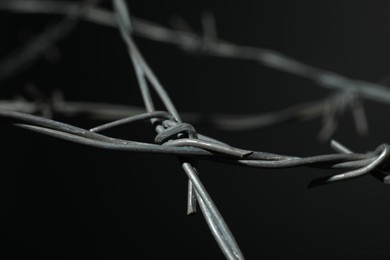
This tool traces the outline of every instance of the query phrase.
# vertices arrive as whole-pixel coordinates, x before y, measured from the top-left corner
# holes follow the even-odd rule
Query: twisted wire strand
[[[103,0],[91,0],[87,1],[84,1],[77,5],[74,5],[70,8],[61,9],[64,17],[61,21],[51,26],[42,33],[17,49],[17,50],[5,57],[0,64],[0,80],[7,78],[16,74],[33,63],[39,56],[51,47],[57,42],[67,37],[79,23],[82,17],[84,17],[99,4]],[[35,7],[35,1],[12,1],[8,2],[0,2],[0,9],[6,8],[4,9],[10,8],[14,11],[21,7],[26,12],[37,10]],[[53,2],[41,3],[36,3],[45,10],[47,10],[46,3],[52,11],[57,8],[50,8]],[[62,7],[61,2],[59,7]]]
[[[268,168],[310,167],[332,169],[342,169],[346,172],[313,181],[313,185],[333,183],[359,177],[374,172],[387,170],[387,163],[390,152],[389,145],[383,144],[374,151],[360,154],[352,152],[337,142],[333,142],[332,147],[339,153],[302,157],[281,155],[235,148],[216,139],[198,134],[193,126],[183,121],[165,89],[144,58],[132,38],[132,33],[149,39],[177,45],[186,50],[220,57],[253,60],[257,61],[266,66],[312,80],[321,86],[343,92],[342,95],[356,94],[361,97],[387,103],[390,101],[390,92],[383,85],[349,79],[331,72],[316,68],[270,50],[236,45],[216,39],[214,30],[210,30],[208,37],[201,37],[193,33],[177,31],[129,16],[127,5],[123,0],[113,0],[114,12],[102,9],[94,5],[83,5],[67,2],[27,1],[20,0],[16,1],[2,1],[0,8],[20,12],[67,14],[67,18],[72,17],[82,18],[101,24],[117,27],[125,43],[134,68],[144,103],[146,113],[141,113],[104,124],[88,130],[53,120],[24,113],[0,109],[0,119],[22,128],[68,141],[97,148],[127,152],[169,154],[177,157],[189,180],[188,201],[188,213],[196,212],[195,204],[198,204],[213,235],[222,252],[227,259],[245,259],[233,235],[200,179],[194,163],[198,160],[210,160],[223,163],[229,163],[247,167]],[[115,138],[97,133],[111,128],[141,121],[150,121],[157,132],[155,144]],[[31,62],[46,48],[58,41],[61,37],[46,37],[46,45],[42,48],[28,49],[30,56],[26,59],[23,52],[19,51],[19,56],[10,56],[16,65],[12,67],[14,71]],[[150,92],[149,83],[168,111],[156,111]],[[325,124],[325,130],[334,128],[334,120],[337,111],[330,111],[329,119]],[[348,102],[337,97],[333,100],[337,109],[343,110]],[[4,77],[11,75],[10,71],[0,69],[0,74]],[[293,115],[282,113],[282,119]],[[303,112],[298,108],[295,115]],[[317,111],[314,106],[312,111]]]
[[[230,58],[259,61],[262,65],[293,74],[297,76],[307,78],[313,80],[318,86],[336,90],[349,91],[356,93],[360,96],[377,102],[390,103],[390,92],[388,88],[381,84],[374,83],[348,78],[339,74],[312,66],[304,63],[273,50],[266,49],[247,46],[240,46],[221,39],[209,39],[205,42],[204,37],[192,32],[174,30],[152,22],[136,17],[131,18],[132,29],[135,35],[151,40],[176,45],[187,51],[193,51],[223,58]],[[30,0],[3,0],[0,4],[0,10],[25,13],[40,14],[53,14],[68,15],[78,17],[87,21],[110,27],[117,27],[118,25],[115,15],[112,11],[96,6],[92,6],[85,12],[78,12],[77,10],[82,7],[77,3],[66,1]]]
[[[329,122],[335,123],[335,120],[325,113],[329,107],[333,106],[334,102],[338,95],[333,95],[320,100],[309,102],[297,105],[278,111],[248,115],[211,114],[206,116],[198,113],[182,112],[181,115],[182,120],[194,124],[202,124],[225,131],[235,131],[252,130],[264,127],[295,121],[303,121],[313,119],[319,117],[324,117],[324,124],[319,136],[321,141],[326,141],[335,133],[336,127],[329,129]],[[91,119],[108,120],[116,120],[131,115],[143,113],[147,110],[143,107],[104,103],[65,101],[63,97],[59,97],[57,92],[53,96],[39,102],[24,100],[20,98],[12,100],[0,100],[0,109],[13,110],[33,114],[41,114],[45,111],[52,115],[58,115],[70,117],[75,116],[83,116]],[[356,109],[352,109],[356,127],[361,136],[368,132],[368,126],[364,112],[358,104]],[[344,105],[355,106],[355,103],[344,104]],[[356,113],[361,115],[355,115]]]
[[[172,146],[165,144],[159,145],[155,144],[115,138],[100,134],[91,130],[100,128],[100,126],[94,127],[90,130],[53,120],[20,112],[0,110],[0,119],[4,122],[17,126],[30,127],[36,129],[39,133],[52,135],[58,138],[74,138],[74,142],[105,149],[121,150],[129,152],[139,152],[159,154],[168,154],[176,156],[193,156],[198,159],[207,160],[213,160],[254,168],[290,168],[307,166],[310,167],[332,169],[353,169],[368,165],[379,156],[388,148],[386,144],[379,146],[376,151],[364,153],[341,153],[327,154],[304,157],[291,156],[255,151],[249,151],[227,145],[226,150],[220,148],[221,144],[200,139],[204,145],[198,146],[194,139],[176,139],[187,141],[184,146]],[[134,123],[139,122],[151,117],[149,113],[128,118],[125,118],[128,123]],[[119,126],[113,123],[110,127],[105,127],[104,130]],[[154,118],[158,119],[158,113],[156,113]],[[105,147],[104,144],[110,144],[110,146]]]
[[[205,217],[206,221],[218,244],[227,259],[244,259],[243,255],[228,227],[199,178],[196,169],[188,160],[183,160],[182,166],[189,179],[188,185],[187,214],[195,213],[196,209],[196,203],[199,197],[204,202],[199,204],[202,208],[202,212]],[[147,85],[144,81],[140,80],[140,76],[147,78],[165,106],[177,122],[182,123],[181,119],[176,109],[165,90],[144,59],[133,41],[131,35],[132,29],[130,19],[126,5],[123,0],[113,0],[114,8],[117,16],[119,29],[123,39],[127,45],[128,49],[133,65],[136,69],[137,76],[147,110],[153,110],[152,100],[149,93],[146,89]],[[188,137],[197,139],[196,134],[190,133]],[[156,127],[157,132],[161,133],[162,129]],[[218,146],[216,143],[211,146]],[[194,142],[199,144],[199,141]]]
[[[368,131],[368,126],[363,104],[359,102],[360,98],[370,98],[380,102],[388,102],[389,90],[382,85],[353,80],[334,73],[313,67],[271,50],[244,46],[239,46],[217,38],[215,25],[211,14],[203,16],[202,23],[204,27],[204,35],[199,35],[192,31],[173,30],[136,17],[132,17],[132,22],[126,21],[125,27],[132,27],[124,30],[131,30],[135,35],[152,40],[176,45],[184,50],[200,54],[228,58],[250,60],[254,60],[265,66],[294,74],[298,76],[311,78],[318,85],[337,90],[342,96],[354,94],[355,98],[350,107],[358,134],[365,135]],[[207,122],[218,128],[226,130],[241,130],[257,128],[281,123],[292,120],[305,120],[317,117],[324,117],[324,125],[318,136],[321,141],[328,141],[336,130],[338,125],[337,120],[344,111],[346,103],[333,102],[334,98],[308,103],[273,112],[260,114],[235,116],[223,115],[208,116]],[[64,14],[68,19],[73,18],[81,19],[101,25],[113,27],[118,27],[119,23],[114,14],[109,10],[101,8],[96,5],[91,5],[81,11],[82,5],[77,3],[65,1],[53,1],[20,0],[10,1],[6,0],[0,3],[0,10],[6,10],[15,12],[47,14]],[[0,79],[11,76],[34,61],[38,55],[64,37],[49,37],[49,32],[45,32],[34,41],[25,45],[0,63]],[[137,73],[146,73],[153,86],[157,91],[170,112],[180,121],[177,112],[164,89],[143,58],[134,60],[134,55],[132,61]],[[144,72],[140,71],[133,63],[137,61],[144,65]],[[153,110],[153,106],[149,100],[146,104],[148,112]],[[143,92],[148,96],[148,88],[141,87]],[[144,79],[137,76],[141,84],[145,84]],[[133,51],[140,55],[139,51],[133,46]],[[35,44],[41,41],[45,44]]]
[[[302,158],[282,155],[276,155],[260,152],[242,153],[242,149],[237,149],[236,155],[219,148],[223,145],[212,142],[202,141],[204,145],[200,146],[192,139],[179,139],[170,142],[183,141],[188,141],[183,143],[184,147],[173,146],[164,144],[158,145],[114,138],[95,133],[100,129],[101,131],[121,125],[117,123],[100,126],[88,130],[56,121],[19,112],[0,110],[0,118],[9,122],[16,126],[65,140],[97,148],[127,152],[167,154],[189,158],[211,160],[251,167],[264,168],[279,168],[302,167],[302,166],[333,169],[344,169],[350,171],[330,177],[325,180],[321,179],[310,186],[350,179],[362,176],[374,171],[380,170],[382,165],[387,161],[389,153],[389,146],[385,144],[378,147],[377,151],[364,154],[350,153],[341,153],[306,157]],[[195,193],[197,201],[216,240],[227,259],[242,259],[243,256],[232,234],[199,178],[194,167],[189,162],[183,162],[182,166],[194,186],[196,182]],[[167,112],[154,112],[123,119],[120,123],[132,123],[153,118],[159,119],[169,117]],[[236,149],[227,145],[226,150]]]

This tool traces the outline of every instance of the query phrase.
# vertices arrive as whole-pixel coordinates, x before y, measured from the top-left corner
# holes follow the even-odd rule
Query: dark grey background
[[[0,226],[1,259],[167,259],[224,259],[200,213],[192,216],[185,216],[187,180],[175,157],[104,151],[69,143],[15,128],[2,122],[0,143],[1,163],[0,185],[1,195]],[[202,179],[230,227],[247,259],[348,259],[357,257],[388,260],[388,229],[390,188],[370,176],[312,189],[307,188],[309,181],[335,172],[306,168],[272,170],[252,169],[201,161],[198,168]],[[201,31],[199,18],[204,10],[215,13],[220,38],[240,44],[270,48],[310,64],[354,78],[377,82],[390,74],[390,2],[384,1],[144,1],[129,2],[132,15],[169,26],[175,15],[184,18],[194,30]],[[279,110],[295,104],[322,98],[331,93],[311,82],[248,62],[192,55],[171,46],[136,38],[139,47],[162,82],[179,110],[185,112],[243,114]],[[68,38],[57,44],[61,56],[54,64],[42,58],[18,75],[1,82],[2,99],[25,93],[26,83],[33,84],[48,96],[54,88],[62,89],[66,99],[143,105],[125,46],[116,30],[82,22]],[[240,132],[225,132],[203,125],[195,125],[198,131],[242,148],[299,156],[307,156],[333,152],[327,143],[319,142],[317,136],[321,126],[321,118],[306,122],[290,123],[257,130]],[[380,143],[389,142],[388,105],[365,101],[370,127],[370,135],[362,137],[356,134],[351,115],[346,113],[334,138],[360,153],[375,149]],[[13,15],[0,13],[0,53],[2,57],[51,23],[59,20],[56,16]],[[153,142],[155,132],[147,123],[107,131],[108,135]],[[102,123],[81,118],[55,118],[86,128]]]

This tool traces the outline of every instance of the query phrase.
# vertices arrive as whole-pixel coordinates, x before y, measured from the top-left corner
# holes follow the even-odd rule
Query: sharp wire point
[[[111,104],[80,102],[73,102],[65,100],[61,92],[54,92],[51,98],[47,98],[35,87],[32,92],[35,103],[24,98],[0,101],[0,120],[21,128],[77,144],[108,150],[137,153],[167,154],[176,157],[188,179],[187,200],[187,214],[194,214],[199,208],[216,242],[227,259],[244,259],[244,256],[228,226],[200,178],[197,168],[198,161],[205,160],[247,167],[266,169],[305,167],[333,170],[342,169],[343,173],[313,180],[309,185],[309,188],[360,177],[370,173],[374,175],[379,174],[383,183],[390,184],[390,176],[386,173],[390,149],[388,144],[382,144],[374,152],[356,153],[337,141],[332,139],[329,144],[335,153],[303,157],[275,154],[238,148],[212,137],[198,133],[193,124],[179,113],[163,85],[145,59],[133,38],[135,36],[174,45],[186,50],[218,57],[255,61],[265,66],[311,80],[319,86],[336,91],[333,95],[324,99],[283,109],[277,112],[239,116],[227,115],[210,115],[210,124],[227,131],[247,130],[287,122],[293,120],[299,121],[322,117],[323,123],[319,136],[323,140],[329,140],[336,131],[340,118],[348,108],[352,111],[357,131],[363,133],[368,132],[368,125],[361,99],[373,100],[382,103],[390,103],[390,90],[382,85],[348,78],[338,74],[311,66],[272,50],[238,45],[218,39],[214,16],[210,13],[204,13],[201,20],[203,27],[203,35],[199,35],[195,32],[174,30],[130,15],[128,7],[125,0],[112,0],[114,11],[99,6],[100,1],[87,1],[80,3],[67,1],[3,0],[0,4],[0,11],[10,11],[20,13],[55,14],[65,16],[62,20],[8,56],[0,62],[0,80],[16,75],[24,69],[31,65],[43,54],[71,32],[81,20],[118,29],[123,41],[132,65],[144,105],[143,107],[120,106]],[[148,121],[156,132],[154,142],[140,142],[132,140],[115,138],[99,133],[111,128]],[[85,113],[91,118],[103,118],[110,122],[94,127],[89,130],[36,115],[40,113],[49,116],[56,115],[77,116]],[[152,97],[153,90],[164,108],[156,111],[156,105]],[[196,118],[200,121],[205,120],[201,116],[192,114],[187,118]]]

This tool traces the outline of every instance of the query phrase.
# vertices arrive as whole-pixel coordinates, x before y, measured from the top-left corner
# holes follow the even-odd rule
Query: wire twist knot
[[[197,139],[198,136],[194,126],[188,123],[180,123],[173,119],[167,119],[157,126],[156,129],[158,133],[155,138],[155,143],[159,144],[163,144],[171,140],[179,139],[184,138],[188,138]]]

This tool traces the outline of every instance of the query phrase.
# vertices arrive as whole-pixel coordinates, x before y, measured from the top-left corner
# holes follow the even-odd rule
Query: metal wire
[[[333,170],[343,170],[343,174],[337,174],[313,181],[309,186],[315,186],[358,178],[370,173],[374,174],[380,172],[384,175],[383,182],[389,183],[386,173],[390,147],[386,144],[382,144],[374,152],[354,153],[336,141],[332,141],[331,145],[337,153],[303,157],[283,155],[240,149],[197,132],[193,125],[185,122],[181,117],[165,89],[145,60],[133,39],[133,33],[151,39],[174,44],[193,51],[202,51],[215,56],[235,58],[253,59],[273,68],[311,79],[323,86],[343,91],[319,104],[315,104],[296,108],[293,112],[286,110],[275,117],[261,118],[257,117],[245,119],[241,126],[251,127],[266,122],[281,122],[292,117],[304,118],[323,113],[325,108],[331,103],[336,110],[331,111],[324,128],[327,136],[334,128],[334,119],[336,112],[351,106],[360,111],[360,104],[355,102],[357,95],[383,102],[390,102],[390,92],[381,85],[353,80],[322,70],[307,65],[270,50],[246,47],[239,47],[223,41],[216,41],[216,29],[209,30],[206,42],[195,34],[174,31],[130,16],[124,0],[113,0],[114,13],[91,4],[86,6],[68,2],[24,1],[18,0],[0,2],[0,9],[23,12],[46,13],[59,13],[86,19],[101,24],[116,27],[119,31],[127,48],[129,56],[135,72],[145,108],[125,110],[126,117],[94,127],[89,130],[31,114],[4,109],[0,107],[0,119],[15,126],[71,142],[101,149],[140,153],[168,154],[177,157],[189,180],[187,214],[194,213],[198,204],[213,235],[222,252],[227,259],[244,259],[244,256],[227,224],[200,179],[195,165],[197,160],[205,160],[257,168],[271,168],[312,167]],[[99,133],[118,126],[143,122],[147,120],[156,131],[155,144],[115,138]],[[16,63],[12,72],[0,69],[0,75],[6,77],[15,72],[24,64],[28,63],[22,52],[15,56],[10,56],[12,61]],[[165,107],[166,111],[156,111],[149,86],[151,86]],[[38,108],[24,101],[14,107],[32,113]],[[72,103],[70,110],[76,113],[87,109],[94,110],[85,103],[76,104]],[[365,124],[361,112],[356,112],[357,124],[363,129]],[[219,124],[223,127],[238,121],[219,119]],[[60,106],[62,99],[57,103],[51,108],[70,112]],[[59,37],[49,38],[45,47],[54,43]],[[30,60],[43,50],[34,50]],[[123,112],[123,107],[117,110]]]
[[[215,25],[212,16],[207,13],[203,16],[202,23],[204,27],[204,35],[198,35],[192,31],[173,30],[136,17],[132,17],[132,22],[126,21],[124,26],[132,27],[124,30],[131,30],[135,35],[152,40],[176,45],[184,50],[199,54],[216,56],[222,58],[229,58],[259,61],[262,65],[312,79],[317,85],[337,90],[337,94],[321,101],[311,102],[264,114],[231,116],[227,115],[208,115],[207,120],[203,120],[197,114],[196,119],[210,123],[215,127],[225,130],[241,130],[257,128],[281,123],[292,120],[306,120],[318,117],[323,117],[323,127],[319,134],[319,140],[328,141],[337,128],[338,120],[347,109],[351,110],[357,131],[361,136],[368,133],[368,125],[361,99],[365,98],[387,103],[390,101],[388,90],[382,85],[350,79],[332,72],[313,67],[274,51],[265,49],[236,45],[217,38]],[[81,13],[79,4],[65,1],[58,1],[54,3],[50,1],[22,0],[4,1],[0,3],[0,9],[19,12],[51,14],[64,14],[69,18],[77,18],[102,25],[113,27],[117,27],[118,23],[115,17],[111,11],[91,5]],[[33,41],[16,52],[0,64],[0,78],[12,76],[8,69],[19,70],[32,63],[25,59],[25,54],[33,60],[41,53],[43,49],[32,48],[36,45]],[[145,72],[149,74],[152,85],[163,97],[163,102],[169,107],[168,111],[172,113],[178,119],[178,114],[164,89],[147,64],[145,63]],[[62,38],[58,37],[53,40],[46,36],[50,33],[46,32],[39,37],[47,48]],[[142,87],[144,80],[138,73],[142,74],[134,63],[132,55],[132,61],[138,78]],[[145,105],[149,113],[153,107],[150,100]],[[149,89],[141,87],[144,100]],[[140,55],[139,51],[133,46],[133,51]],[[137,62],[146,62],[142,58]],[[10,66],[11,62],[18,66]],[[124,35],[126,41],[128,36]],[[116,114],[121,112],[115,110]],[[99,114],[107,114],[103,112]]]

